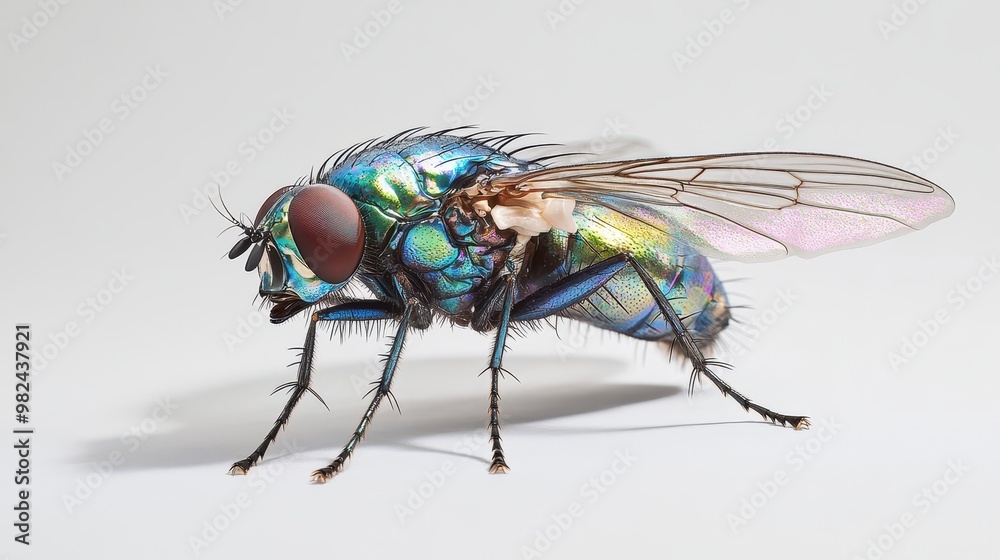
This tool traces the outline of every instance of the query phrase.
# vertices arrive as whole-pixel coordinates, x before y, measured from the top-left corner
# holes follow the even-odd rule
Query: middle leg
[[[500,410],[499,379],[505,371],[502,367],[503,354],[506,348],[506,340],[509,330],[511,310],[513,306],[515,277],[512,273],[503,278],[502,296],[499,321],[493,351],[488,369],[491,374],[491,385],[489,411],[489,429],[493,455],[489,470],[490,474],[506,474],[509,470],[502,447],[500,433]]]

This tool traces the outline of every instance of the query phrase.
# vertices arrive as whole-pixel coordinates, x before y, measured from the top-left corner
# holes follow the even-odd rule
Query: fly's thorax
[[[469,200],[454,196],[437,215],[401,225],[390,244],[394,260],[419,279],[427,289],[427,299],[439,310],[461,324],[467,322],[479,296],[501,272],[516,242],[516,232],[499,229],[491,220],[479,216],[469,204]]]
[[[317,180],[340,190],[352,199],[366,227],[366,272],[383,275],[395,266],[402,266],[419,278],[427,290],[427,298],[436,308],[460,321],[473,307],[480,291],[498,275],[527,224],[521,215],[533,212],[539,215],[550,204],[537,195],[501,206],[524,208],[505,214],[512,223],[501,223],[488,211],[485,216],[473,206],[473,200],[465,194],[484,176],[539,167],[535,164],[514,159],[496,149],[471,139],[444,135],[429,135],[376,144],[340,156],[329,171],[321,171]],[[315,291],[330,290],[329,286],[309,282]]]
[[[411,223],[441,213],[448,200],[458,192],[474,184],[483,173],[495,173],[510,169],[525,169],[530,164],[512,159],[495,149],[468,139],[444,135],[432,135],[401,140],[387,144],[379,144],[344,158],[327,173],[320,175],[320,181],[337,187],[354,199],[372,234],[369,244],[378,250],[385,249],[392,238],[394,230],[402,224]]]

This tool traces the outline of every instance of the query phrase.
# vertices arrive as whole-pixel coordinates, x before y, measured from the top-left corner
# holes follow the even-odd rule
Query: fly
[[[712,370],[730,367],[703,354],[730,322],[730,301],[708,258],[760,263],[792,255],[810,257],[835,250],[866,245],[921,228],[952,213],[955,203],[943,189],[917,175],[886,165],[849,157],[804,153],[748,153],[643,159],[570,165],[548,165],[543,158],[523,160],[505,146],[526,135],[461,134],[452,129],[429,133],[413,128],[389,138],[358,144],[331,156],[316,173],[267,197],[253,221],[237,220],[226,207],[223,215],[243,234],[227,255],[234,260],[249,251],[245,269],[259,271],[261,296],[271,306],[270,320],[278,324],[309,309],[308,327],[295,380],[278,387],[291,391],[287,402],[260,446],[230,468],[230,474],[244,474],[263,457],[299,401],[310,389],[317,325],[387,321],[395,325],[383,371],[361,420],[337,458],[311,476],[322,483],[342,471],[384,400],[394,401],[391,389],[407,334],[427,328],[438,318],[491,335],[494,341],[486,370],[491,376],[487,425],[492,445],[491,474],[509,471],[500,438],[500,383],[508,334],[526,323],[562,317],[677,349],[692,363],[689,393],[703,376],[746,409],[772,422],[802,430],[810,425],[807,417],[773,412],[736,391]]]

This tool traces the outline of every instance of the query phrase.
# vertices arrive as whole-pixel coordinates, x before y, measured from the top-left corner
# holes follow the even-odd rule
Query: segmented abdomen
[[[654,278],[695,338],[707,343],[729,324],[730,313],[724,289],[707,259],[693,250],[678,243],[670,235],[640,221],[596,205],[579,204],[574,214],[579,232],[571,234],[556,230],[539,236],[538,245],[525,263],[525,281],[517,297],[522,298],[538,289],[591,264],[621,253],[630,252]],[[638,275],[630,266],[615,275],[603,288],[560,315],[643,340],[671,340],[674,336]]]

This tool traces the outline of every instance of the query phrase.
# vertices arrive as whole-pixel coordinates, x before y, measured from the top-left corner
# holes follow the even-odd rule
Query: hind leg
[[[751,401],[712,372],[709,366],[730,367],[726,364],[705,357],[688,328],[684,326],[680,318],[648,272],[632,257],[628,255],[628,262],[638,274],[646,288],[655,300],[660,310],[675,336],[675,340],[692,363],[692,375],[689,382],[689,393],[693,392],[695,383],[702,374],[708,377],[722,392],[724,396],[730,396],[747,411],[753,410],[767,420],[784,425],[790,425],[796,429],[806,429],[810,425],[808,417],[787,415],[774,412]]]
[[[690,393],[701,374],[710,379],[726,396],[730,396],[747,411],[753,410],[767,420],[800,429],[809,428],[809,417],[780,414],[755,403],[734,389],[711,371],[710,366],[725,367],[729,365],[705,357],[694,338],[655,281],[642,265],[632,255],[625,253],[609,258],[564,277],[558,281],[537,291],[514,305],[511,318],[516,321],[541,319],[566,310],[580,303],[606,284],[617,274],[627,266],[631,266],[641,280],[645,288],[653,298],[685,356],[692,361],[693,369],[689,387]]]

